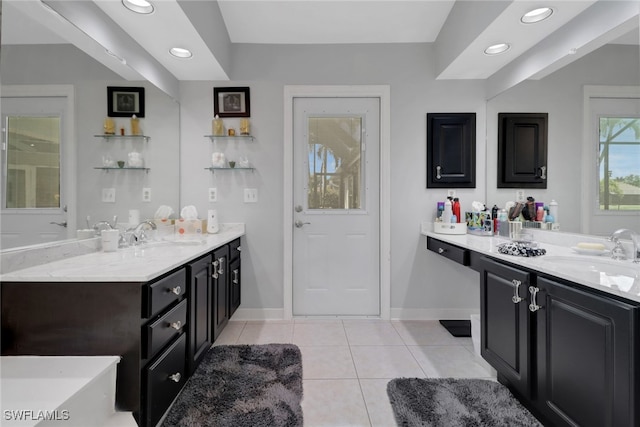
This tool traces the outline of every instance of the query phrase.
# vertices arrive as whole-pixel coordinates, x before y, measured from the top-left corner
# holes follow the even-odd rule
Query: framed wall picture
[[[218,88],[214,88],[214,116],[218,116],[222,118],[227,117],[250,117],[250,94],[249,87],[220,87]]]
[[[130,117],[134,115],[138,117],[145,117],[144,87],[107,87],[108,95],[107,94],[108,106],[108,117]]]

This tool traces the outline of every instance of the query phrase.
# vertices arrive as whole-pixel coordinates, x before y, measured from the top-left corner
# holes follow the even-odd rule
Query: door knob
[[[295,212],[299,213],[302,212],[303,208],[301,205],[296,205],[294,208]]]
[[[302,227],[306,224],[310,224],[310,222],[304,222],[300,220],[296,220],[294,224],[297,228],[301,228]]]

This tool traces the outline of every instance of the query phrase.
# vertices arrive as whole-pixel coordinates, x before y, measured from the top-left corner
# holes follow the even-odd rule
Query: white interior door
[[[379,98],[295,98],[293,120],[293,225],[293,315],[380,316],[380,286],[379,197],[380,115]]]
[[[66,125],[68,100],[65,96],[41,97],[15,97],[3,95],[1,102],[3,135],[2,148],[2,218],[0,226],[2,249],[70,238],[70,229],[75,235],[75,225],[68,223],[67,203],[68,187],[67,177],[63,171],[68,162],[66,158],[69,135]]]

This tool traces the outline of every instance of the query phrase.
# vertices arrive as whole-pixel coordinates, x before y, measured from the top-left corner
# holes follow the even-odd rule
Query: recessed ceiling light
[[[531,23],[536,23],[548,18],[552,15],[553,9],[546,7],[541,7],[543,8],[538,8],[530,11],[525,14],[521,17],[521,22],[528,24]]]
[[[144,0],[122,0],[122,4],[128,9],[134,12],[142,14],[149,14],[153,12],[154,8],[152,4],[148,1]]]
[[[187,49],[183,48],[175,47],[170,49],[170,54],[176,57],[181,58],[191,58],[193,55],[191,51]]]
[[[506,43],[498,43],[500,44],[495,44],[486,48],[483,52],[487,55],[496,55],[504,52],[510,49],[510,44]]]

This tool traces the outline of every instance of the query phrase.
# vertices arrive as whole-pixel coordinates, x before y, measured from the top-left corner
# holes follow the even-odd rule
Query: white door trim
[[[67,187],[66,202],[68,209],[66,217],[68,238],[75,238],[76,234],[77,212],[77,182],[76,178],[77,160],[77,147],[75,131],[75,91],[73,85],[4,85],[0,87],[0,96],[5,97],[65,97],[67,116],[65,120],[64,132],[63,136],[67,144],[67,148],[65,155],[65,165],[63,170],[64,178]]]
[[[386,85],[340,86],[327,86],[285,85],[284,90],[284,230],[284,300],[283,304],[284,312],[284,319],[293,319],[293,208],[293,99],[299,97],[371,97],[380,99],[380,218],[379,222],[380,254],[379,266],[380,270],[380,317],[386,320],[390,319],[390,86]]]

